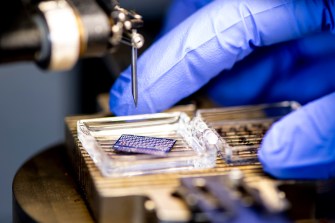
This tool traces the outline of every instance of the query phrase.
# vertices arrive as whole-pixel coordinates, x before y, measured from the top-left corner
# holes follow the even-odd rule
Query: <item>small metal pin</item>
[[[132,47],[132,54],[131,65],[131,69],[132,87],[132,93],[134,101],[135,107],[137,107],[138,96],[137,81],[137,48],[133,46]]]

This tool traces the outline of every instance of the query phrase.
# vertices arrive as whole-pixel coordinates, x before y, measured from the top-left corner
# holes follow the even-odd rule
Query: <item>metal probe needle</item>
[[[131,70],[132,88],[132,93],[134,101],[135,107],[137,107],[138,96],[137,81],[137,48],[133,46],[132,47],[132,53],[131,66]]]

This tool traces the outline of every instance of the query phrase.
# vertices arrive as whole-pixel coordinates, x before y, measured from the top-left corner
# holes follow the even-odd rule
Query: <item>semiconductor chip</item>
[[[133,135],[123,134],[117,141],[113,146],[113,147],[116,151],[132,153],[141,153],[155,155],[163,155],[169,152],[174,145],[176,141],[175,139],[162,138],[143,136]]]

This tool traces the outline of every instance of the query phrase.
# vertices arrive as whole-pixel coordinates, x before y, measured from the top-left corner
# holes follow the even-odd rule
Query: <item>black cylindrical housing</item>
[[[22,16],[12,23],[11,27],[1,30],[0,35],[0,63],[4,63],[20,61],[31,61],[35,60],[36,56],[41,49],[42,36],[40,31],[32,17]]]

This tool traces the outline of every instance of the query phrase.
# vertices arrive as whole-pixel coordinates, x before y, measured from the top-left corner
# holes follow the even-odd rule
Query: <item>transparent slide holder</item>
[[[299,108],[301,106],[296,102],[286,101],[281,103],[266,104],[251,106],[243,106],[223,108],[198,110],[196,116],[198,119],[202,120],[210,127],[214,129],[220,137],[220,140],[223,145],[223,149],[219,151],[222,158],[229,164],[236,165],[258,163],[257,153],[264,135],[274,122],[293,111]]]
[[[119,176],[127,176],[168,172],[180,170],[187,170],[209,168],[214,167],[216,162],[217,152],[222,150],[223,146],[219,136],[214,130],[210,128],[200,119],[195,119],[191,120],[185,113],[179,112],[173,113],[161,113],[153,114],[103,118],[83,120],[78,121],[77,126],[78,137],[83,146],[103,175],[108,177]],[[138,154],[130,153],[121,153],[114,150],[112,145],[124,134],[125,134],[174,139],[176,142],[170,152],[163,155]]]

